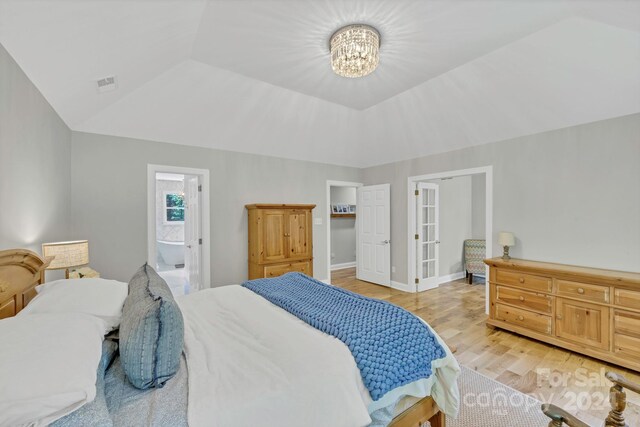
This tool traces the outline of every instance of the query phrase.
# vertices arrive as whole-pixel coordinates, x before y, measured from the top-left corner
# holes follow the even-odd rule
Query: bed
[[[243,389],[242,381],[262,375],[258,372],[246,372],[246,368],[259,369],[273,365],[278,369],[292,369],[286,381],[297,382],[295,369],[306,369],[304,364],[296,365],[295,360],[316,357],[312,362],[315,366],[334,354],[334,350],[322,350],[333,346],[337,349],[342,344],[294,318],[289,314],[258,297],[246,296],[246,291],[237,285],[203,291],[197,298],[187,296],[177,300],[187,320],[185,326],[185,352],[177,375],[161,389],[141,391],[128,384],[116,352],[105,366],[104,391],[114,425],[193,425],[210,424],[187,414],[187,406],[208,405],[216,405],[216,400],[210,400],[211,395],[198,400],[199,391],[196,386],[203,388],[212,383],[236,383],[234,387],[225,389],[225,400],[220,407],[225,408],[232,404],[237,404],[236,412],[221,420],[217,425],[244,425],[251,418],[244,418],[248,407],[263,412],[262,425],[276,425],[271,418],[286,409],[255,406],[248,388]],[[50,260],[44,260],[33,252],[22,249],[0,251],[0,308],[8,305],[14,308],[0,311],[2,317],[13,316],[26,306],[35,293],[34,287],[43,282],[43,271]],[[376,407],[380,414],[386,411],[392,427],[419,427],[428,422],[435,427],[445,426],[447,410],[441,410],[433,396],[413,397],[426,392],[425,384],[406,384],[402,397],[385,407]],[[293,399],[287,415],[298,419],[298,426],[305,421],[304,410],[312,411],[331,406],[329,397],[316,390],[306,395],[295,393],[310,406],[306,410]],[[292,341],[308,342],[308,346],[298,345],[299,358],[290,357],[293,362],[277,366],[273,364],[283,355],[270,359],[279,350],[273,344],[279,337]],[[217,333],[216,340],[226,340],[223,345],[212,347],[217,352],[214,359],[203,360],[195,349],[205,341],[193,341],[208,333]],[[451,399],[456,400],[455,376],[443,381],[441,371],[433,373],[428,388],[440,386],[440,394],[449,394]],[[199,377],[205,377],[204,371],[211,360],[227,364],[223,374],[215,371],[217,382],[195,381]],[[260,343],[259,337],[265,340],[262,346],[256,345],[256,354],[246,354],[246,347],[233,345],[242,340],[243,333],[251,338],[253,342]],[[226,316],[231,316],[228,328],[208,328],[207,324],[218,324]],[[281,322],[279,327],[260,329],[260,323]],[[450,351],[446,348],[448,366],[458,366]],[[305,347],[316,345],[322,339],[326,340],[312,352],[303,353]],[[232,339],[219,332],[235,328]],[[258,355],[262,358],[260,363],[250,364]],[[216,311],[209,308],[216,304],[223,306]],[[244,305],[246,309],[238,309],[234,304]],[[233,371],[238,366],[242,366],[244,371]],[[377,405],[368,401],[369,409]],[[238,313],[251,313],[243,317]],[[202,354],[213,352],[205,349]],[[452,402],[449,406],[455,406],[458,402]],[[257,383],[250,383],[254,389]],[[209,312],[217,313],[217,318]],[[142,416],[147,418],[141,423]]]

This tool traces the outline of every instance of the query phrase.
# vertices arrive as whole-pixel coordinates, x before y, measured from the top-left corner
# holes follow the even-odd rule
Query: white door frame
[[[443,178],[456,177],[480,174],[485,174],[485,183],[486,193],[485,202],[486,210],[485,214],[486,220],[485,230],[486,240],[486,251],[487,257],[493,257],[493,166],[485,166],[474,168],[448,171],[430,174],[408,177],[407,209],[408,213],[407,246],[408,252],[408,264],[407,266],[409,286],[413,288],[415,293],[417,291],[414,281],[415,276],[416,254],[415,239],[413,229],[416,223],[415,200],[415,183],[422,181]],[[485,277],[486,283],[485,311],[488,315],[489,311],[489,267],[485,266]]]
[[[323,282],[331,284],[331,212],[331,187],[360,187],[364,185],[362,183],[342,181],[326,180],[326,202],[327,210],[326,208],[327,240],[327,263],[326,278]],[[356,231],[358,224],[358,218],[356,212]],[[357,206],[356,211],[357,213]]]
[[[210,249],[211,245],[210,238],[210,198],[209,200],[210,187],[209,170],[205,169],[149,164],[147,166],[147,260],[150,265],[155,266],[155,261],[157,257],[156,246],[156,202],[155,198],[156,192],[156,173],[171,173],[187,175],[196,175],[200,177],[203,188],[201,196],[201,232],[203,240],[201,256],[201,289],[211,286],[210,277]]]

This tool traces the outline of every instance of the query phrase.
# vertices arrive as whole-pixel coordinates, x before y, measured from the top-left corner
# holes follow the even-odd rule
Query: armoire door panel
[[[299,211],[293,210],[288,213],[288,216],[286,234],[288,242],[287,247],[287,258],[311,257],[310,251],[309,232],[310,217],[308,211]]]
[[[282,260],[287,257],[285,240],[286,214],[285,210],[265,210],[262,214],[263,222],[262,226],[263,230],[263,234],[262,238],[263,244],[262,261],[273,261]]]

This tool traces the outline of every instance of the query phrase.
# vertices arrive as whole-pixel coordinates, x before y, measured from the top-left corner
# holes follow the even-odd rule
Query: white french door
[[[201,237],[200,206],[200,199],[201,189],[198,176],[185,175],[184,185],[185,199],[185,217],[184,221],[185,245],[185,270],[188,276],[190,291],[195,291],[201,289],[201,264],[200,260],[201,254]]]
[[[390,246],[391,242],[390,229],[390,184],[372,185],[357,188],[357,264],[356,277],[361,280],[387,286],[391,285],[390,272]]]
[[[416,283],[418,292],[437,287],[439,274],[439,217],[439,185],[431,183],[417,183],[416,188],[416,264]]]

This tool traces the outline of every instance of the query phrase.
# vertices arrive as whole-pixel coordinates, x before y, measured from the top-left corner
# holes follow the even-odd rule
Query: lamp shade
[[[42,253],[45,258],[53,256],[54,258],[47,268],[48,270],[65,269],[89,264],[89,255],[88,240],[81,240],[79,241],[58,242],[50,243],[46,243],[42,245]]]
[[[498,237],[498,241],[500,245],[505,246],[514,246],[515,244],[515,237],[513,233],[511,232],[499,232]]]

